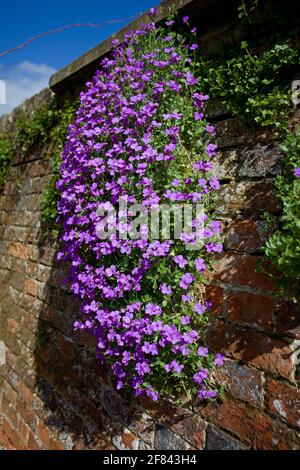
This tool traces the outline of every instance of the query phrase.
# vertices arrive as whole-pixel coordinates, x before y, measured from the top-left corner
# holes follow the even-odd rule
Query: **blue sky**
[[[126,20],[120,24],[106,25],[100,29],[84,28],[78,28],[47,36],[31,44],[25,48],[12,53],[0,59],[0,80],[4,81],[6,86],[6,104],[0,104],[0,115],[10,110],[46,86],[50,75],[64,66],[106,38],[130,21]],[[41,1],[33,0],[12,0],[1,3],[0,53],[25,41],[29,38],[50,29],[63,26],[72,23],[81,23],[86,22],[99,23],[118,18],[125,18],[147,10],[158,4],[159,0],[56,0],[45,0]]]

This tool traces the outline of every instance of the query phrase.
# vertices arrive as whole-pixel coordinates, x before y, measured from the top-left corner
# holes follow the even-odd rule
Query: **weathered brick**
[[[50,435],[49,430],[47,426],[43,421],[39,420],[38,425],[38,435],[39,439],[46,449],[49,449],[50,441]]]
[[[274,449],[281,450],[298,449],[300,440],[295,433],[285,426],[278,423],[262,413],[254,409],[247,405],[232,400],[228,400],[220,403],[212,402],[199,408],[203,416],[224,429],[238,437],[241,441],[249,444],[256,449],[263,450],[270,450]]]
[[[59,440],[52,438],[51,438],[49,446],[49,450],[66,450],[64,446]]]
[[[23,380],[21,380],[19,386],[20,394],[23,398],[26,403],[30,405],[32,404],[33,397],[33,393],[31,389],[27,386]]]
[[[160,450],[187,450],[192,448],[182,439],[174,433],[168,429],[162,426],[157,426],[155,436],[155,449]]]
[[[279,335],[292,337],[298,340],[300,339],[300,312],[299,305],[295,301],[291,300],[283,299],[275,306],[273,314],[275,330]]]
[[[229,355],[236,359],[241,360],[257,367],[278,375],[292,379],[295,367],[293,355],[294,351],[290,345],[285,340],[277,339],[258,332],[236,327],[233,325],[214,319],[210,323],[207,333],[207,341],[209,346],[216,351]]]
[[[10,384],[6,381],[4,381],[3,388],[4,393],[7,397],[9,401],[10,404],[16,405],[17,401],[18,394],[17,393]]]
[[[171,426],[171,429],[191,444],[191,446],[197,449],[204,449],[205,443],[205,438],[206,422],[197,415],[192,415],[177,421],[176,423]]]
[[[215,316],[220,316],[222,317],[226,315],[224,303],[225,291],[221,287],[210,285],[209,284],[206,288],[206,299],[212,303],[211,313]]]
[[[23,419],[19,416],[19,425],[18,429],[23,441],[24,445],[25,449],[26,448],[28,440],[28,438],[30,430],[28,426]]]
[[[254,146],[252,144],[243,148],[239,151],[239,159],[240,163],[238,171],[238,177],[264,177],[277,175],[280,171],[283,155],[278,146],[273,143],[269,143],[263,145],[259,144]]]
[[[250,132],[245,123],[244,124],[238,116],[234,118],[218,121],[215,126],[217,131],[215,139],[218,144],[219,148],[236,146],[245,145],[249,145],[253,146],[253,143],[263,143],[274,139],[274,130],[268,127],[259,128],[254,132]]]
[[[58,341],[58,347],[59,351],[67,357],[72,357],[74,352],[74,342],[70,339],[64,336],[65,335],[60,335]]]
[[[35,435],[30,430],[29,432],[27,444],[28,450],[42,450],[42,447],[38,442]]]
[[[216,211],[220,216],[243,217],[252,216],[261,217],[265,211],[276,214],[280,213],[281,207],[279,202],[276,198],[274,192],[274,180],[265,178],[263,181],[250,181],[232,182],[222,185],[218,197]]]
[[[15,334],[19,329],[19,324],[15,319],[11,318],[7,318],[7,326],[8,332],[12,333],[10,334]]]
[[[139,438],[134,434],[128,430],[125,429],[123,433],[120,435],[115,436],[112,438],[112,442],[115,447],[120,450],[138,450],[139,446]]]
[[[275,380],[270,379],[267,383],[267,404],[269,409],[271,413],[279,416],[285,421],[295,427],[300,428],[300,389]]]
[[[231,320],[243,325],[248,325],[254,327],[258,326],[258,327],[268,331],[272,331],[272,314],[275,302],[273,298],[245,292],[228,292],[228,318]]]
[[[34,297],[37,295],[37,284],[35,280],[31,279],[26,279],[25,282],[25,291],[30,295]]]
[[[14,429],[12,429],[10,435],[10,440],[12,444],[16,450],[24,450],[26,447],[26,445],[20,432]]]
[[[10,243],[9,246],[8,252],[11,256],[23,259],[26,259],[28,255],[28,249],[26,245],[22,243],[14,242],[16,243]]]
[[[218,261],[215,267],[216,272],[208,274],[208,278],[214,280],[218,280],[231,285],[240,286],[247,286],[267,291],[273,291],[277,289],[277,287],[271,277],[265,273],[257,272],[257,265],[260,258],[253,256],[231,253],[224,253],[218,257]]]
[[[9,420],[11,424],[15,427],[19,426],[18,425],[18,417],[15,406],[11,403],[9,401],[4,395],[2,398],[2,409],[4,414]]]
[[[249,219],[239,219],[237,220],[233,220],[228,226],[226,231],[225,246],[227,249],[232,250],[251,253],[257,252],[261,250],[267,238],[266,234],[266,230],[265,223],[261,221],[257,221]]]
[[[208,450],[244,450],[248,448],[245,445],[239,442],[228,434],[215,427],[216,426],[209,425],[207,430],[206,447],[204,447]]]
[[[227,359],[222,367],[216,371],[216,378],[219,383],[224,385],[228,393],[235,398],[248,402],[252,406],[258,407],[262,406],[263,392],[263,380],[262,373],[256,370]]]

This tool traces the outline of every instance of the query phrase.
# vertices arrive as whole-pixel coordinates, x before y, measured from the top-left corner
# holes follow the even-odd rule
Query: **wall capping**
[[[116,38],[122,41],[126,33],[132,29],[135,29],[143,21],[149,22],[149,18],[147,12],[121,29],[93,48],[91,49],[51,76],[49,82],[49,86],[54,92],[59,94],[65,92],[77,82],[82,82],[84,78],[89,77],[96,69],[100,61],[112,48],[112,39]],[[178,11],[187,5],[193,3],[199,3],[199,0],[163,0],[157,7],[159,9],[154,21],[159,22],[166,18],[171,8]],[[204,2],[200,0],[200,4]]]

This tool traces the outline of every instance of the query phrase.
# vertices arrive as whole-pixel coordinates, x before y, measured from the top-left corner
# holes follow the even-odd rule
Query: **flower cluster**
[[[100,68],[81,95],[81,101],[74,124],[69,126],[66,144],[62,156],[61,172],[57,187],[60,193],[58,208],[59,218],[63,225],[61,260],[70,263],[70,284],[73,293],[81,299],[81,317],[74,324],[75,329],[89,330],[98,340],[98,358],[111,368],[118,389],[131,388],[136,396],[145,395],[156,401],[160,395],[179,395],[198,396],[202,399],[216,397],[212,374],[214,367],[223,365],[223,356],[211,354],[203,344],[203,334],[210,303],[204,299],[199,286],[203,285],[205,271],[211,267],[212,254],[223,250],[219,238],[221,224],[212,218],[213,195],[221,187],[213,171],[212,161],[217,149],[211,141],[215,129],[204,120],[205,104],[209,97],[199,92],[193,70],[194,63],[189,55],[198,45],[187,45],[184,39],[172,30],[173,20],[168,20],[165,25],[170,29],[157,28],[152,21],[126,34],[124,42],[113,41],[114,49],[110,56],[103,59]],[[122,223],[117,219],[112,222],[120,231],[106,240],[99,239],[95,229],[100,220],[97,209],[110,204],[116,206],[121,198],[129,204],[139,203],[146,209],[155,209],[160,204],[201,203],[206,211],[192,220],[192,230],[188,233],[183,231],[179,239],[152,239],[145,236],[135,239],[121,237]],[[202,242],[201,249],[188,250],[186,247],[197,243],[201,232]],[[188,26],[188,18],[184,16],[183,23]]]

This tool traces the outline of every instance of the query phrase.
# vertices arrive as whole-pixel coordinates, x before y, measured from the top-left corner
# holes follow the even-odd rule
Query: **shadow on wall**
[[[61,265],[57,265],[55,251],[53,264],[50,275],[44,288],[44,300],[39,315],[35,352],[36,368],[36,385],[45,408],[45,423],[50,430],[56,431],[59,439],[66,448],[93,448],[102,449],[109,448],[112,437],[120,433],[122,429],[130,423],[134,411],[130,404],[110,387],[106,372],[96,357],[96,342],[92,337],[84,333],[73,331],[73,323],[78,317],[79,305],[64,283],[67,273]],[[40,243],[41,256],[44,248],[48,246],[41,238]]]

